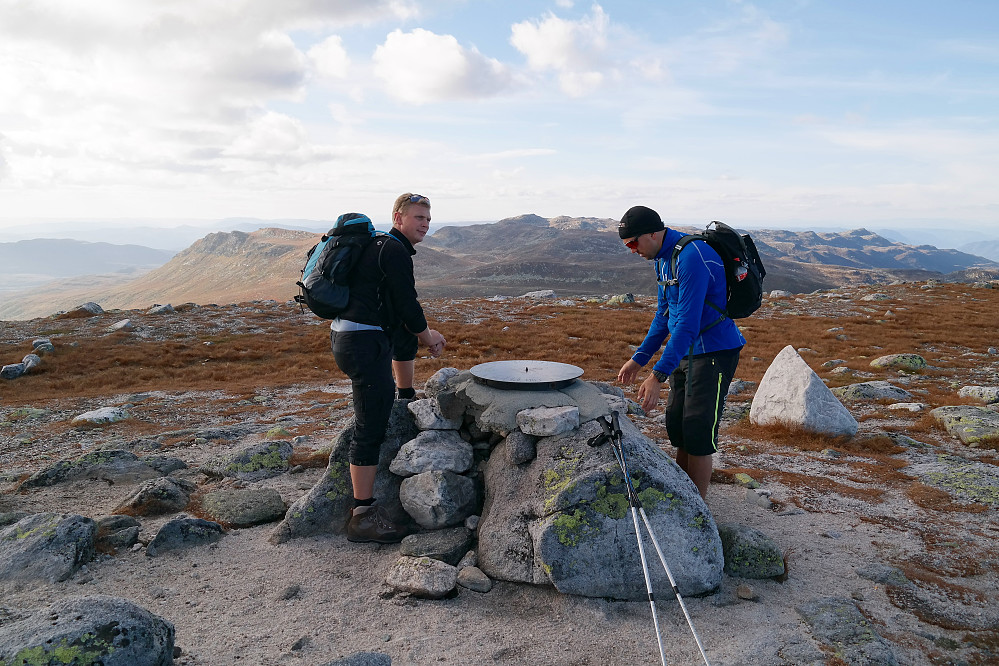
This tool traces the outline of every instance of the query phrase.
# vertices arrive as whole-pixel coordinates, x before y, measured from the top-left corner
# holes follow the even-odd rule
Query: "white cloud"
[[[0,183],[4,183],[10,176],[11,170],[6,158],[5,154],[9,152],[9,148],[6,144],[6,138],[0,133]]]
[[[346,78],[350,64],[350,60],[339,35],[332,35],[322,42],[312,47],[308,52],[310,58],[317,73],[323,78],[341,79]]]
[[[495,95],[510,86],[511,78],[507,68],[497,61],[481,54],[477,49],[463,47],[452,35],[441,35],[419,28],[405,33],[398,29],[389,34],[383,44],[377,47],[373,56],[374,74],[384,82],[387,93],[401,100],[415,104],[421,104],[452,99],[473,99]]]
[[[307,129],[297,119],[268,110],[275,102],[303,100],[312,73],[329,79],[348,74],[349,59],[338,37],[329,37],[305,54],[291,38],[296,31],[322,35],[335,29],[387,19],[409,19],[416,15],[416,3],[410,0],[289,0],[279,3],[245,0],[227,2],[107,0],[85,5],[73,0],[0,0],[0,124],[3,128],[1,187],[26,198],[67,187],[136,188],[200,188],[244,182],[288,164],[324,164],[336,154],[329,145],[310,142]]]
[[[572,97],[583,97],[611,84],[629,84],[635,79],[646,81],[661,81],[670,79],[660,58],[640,39],[621,26],[612,23],[609,16],[599,4],[594,4],[589,14],[577,20],[563,19],[550,12],[540,20],[524,21],[512,25],[510,43],[527,58],[528,68],[539,73],[554,72],[562,92]]]
[[[286,115],[273,112],[268,112],[252,120],[245,128],[244,132],[235,138],[223,152],[224,155],[249,160],[274,160],[301,153],[307,142],[306,132],[299,121]]]
[[[609,18],[599,5],[593,5],[592,14],[578,21],[562,19],[550,13],[540,21],[525,21],[512,25],[510,43],[526,57],[530,68],[537,71],[554,70],[557,74],[563,91],[572,96],[581,96],[600,86],[605,76],[604,70],[612,68],[607,49]]]

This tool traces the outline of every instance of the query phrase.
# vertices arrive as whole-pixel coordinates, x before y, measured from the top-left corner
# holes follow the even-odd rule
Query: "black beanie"
[[[627,211],[621,219],[618,230],[620,239],[630,238],[663,230],[665,226],[657,212],[644,206],[634,206]]]
[[[650,234],[666,228],[656,211],[644,206],[631,206],[621,219],[621,223],[617,227],[617,234],[622,238],[634,238],[643,234]]]

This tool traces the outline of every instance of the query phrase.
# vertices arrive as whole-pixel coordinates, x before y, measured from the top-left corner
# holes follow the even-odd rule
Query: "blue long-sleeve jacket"
[[[661,356],[653,368],[666,374],[672,373],[678,366],[682,358],[690,352],[692,342],[694,355],[743,347],[746,342],[735,323],[727,317],[705,331],[721,315],[705,302],[711,302],[724,309],[727,291],[724,267],[718,254],[704,241],[692,241],[679,255],[677,265],[678,285],[669,286],[665,283],[674,277],[668,273],[674,247],[683,235],[676,230],[667,229],[661,249],[654,261],[658,284],[658,307],[646,337],[631,359],[644,367],[668,337]]]

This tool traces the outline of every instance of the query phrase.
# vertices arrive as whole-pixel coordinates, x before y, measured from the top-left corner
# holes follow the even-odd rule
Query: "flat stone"
[[[796,609],[808,625],[814,637],[836,653],[840,660],[848,664],[877,664],[881,666],[895,666],[898,662],[889,645],[880,637],[875,627],[864,615],[852,600],[837,598],[825,598],[810,602]]]
[[[493,588],[493,581],[483,572],[475,566],[467,566],[460,570],[457,577],[457,584],[463,587],[479,593],[487,593]]]
[[[999,413],[980,407],[964,405],[960,406],[945,406],[934,409],[930,413],[938,422],[942,423],[947,432],[956,437],[969,446],[976,446],[982,440],[999,436]]]
[[[159,556],[165,552],[214,543],[221,539],[223,535],[223,528],[217,523],[182,515],[165,524],[157,533],[146,549],[146,555],[150,557]]]
[[[456,430],[425,430],[415,438],[403,444],[389,468],[392,473],[405,477],[431,471],[449,471],[457,473],[464,473],[472,467],[473,459],[473,450],[471,445],[463,440]]]
[[[431,531],[410,535],[404,538],[400,547],[400,553],[405,556],[418,557],[428,557],[446,562],[452,565],[457,565],[463,556],[468,553],[472,542],[472,532],[463,526]]]
[[[519,429],[526,434],[542,437],[560,435],[571,431],[579,426],[579,408],[574,406],[546,408],[545,407],[523,410],[517,413],[516,419]]]
[[[128,411],[124,408],[120,407],[105,407],[83,413],[73,418],[71,422],[74,424],[93,424],[98,425],[112,423],[128,419],[129,415]]]
[[[995,386],[967,386],[960,389],[958,392],[959,397],[968,397],[977,399],[989,404],[999,402],[999,387]]]
[[[202,498],[201,507],[207,517],[221,524],[237,528],[249,527],[282,520],[286,512],[286,507],[279,492],[272,488],[254,488],[252,489],[220,490],[208,493]]]
[[[402,557],[390,570],[385,581],[388,585],[398,590],[420,597],[439,599],[449,594],[455,587],[457,583],[458,571],[456,567],[436,559],[426,558]]]
[[[915,354],[893,354],[891,355],[885,355],[871,361],[870,366],[877,369],[895,369],[910,372],[914,372],[927,368],[927,361],[922,356]]]
[[[913,395],[904,389],[896,386],[887,381],[882,380],[857,383],[832,389],[832,393],[838,397],[847,400],[883,400],[908,401],[912,399]]]

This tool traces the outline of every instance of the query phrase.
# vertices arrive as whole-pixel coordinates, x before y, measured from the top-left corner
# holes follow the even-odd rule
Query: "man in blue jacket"
[[[740,350],[746,341],[733,321],[719,313],[709,302],[723,310],[728,296],[724,266],[719,256],[706,242],[698,240],[689,243],[678,256],[676,275],[671,274],[670,261],[676,244],[684,234],[665,227],[658,213],[644,206],[634,206],[626,212],[619,223],[619,236],[631,252],[655,263],[658,285],[658,307],[644,341],[619,371],[618,380],[625,384],[633,384],[639,371],[661,347],[663,352],[638,391],[638,399],[646,412],[658,404],[663,383],[668,380],[670,390],[666,405],[666,428],[672,444],[677,448],[676,461],[696,485],[702,498],[706,496],[712,469],[712,454],[716,452],[718,428],[728,388],[738,365]]]

